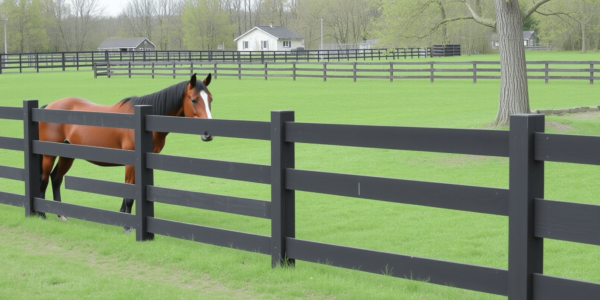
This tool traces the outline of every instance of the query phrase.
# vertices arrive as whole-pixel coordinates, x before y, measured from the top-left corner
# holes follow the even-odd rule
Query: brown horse
[[[211,81],[211,73],[202,81],[197,81],[195,73],[190,80],[179,83],[152,94],[140,97],[132,97],[126,98],[113,105],[99,105],[83,99],[73,98],[66,98],[58,100],[41,108],[48,109],[133,114],[135,105],[152,105],[154,109],[154,114],[180,117],[212,119],[211,108],[212,96],[207,87]],[[100,147],[128,150],[134,150],[135,142],[133,129],[128,129],[39,122],[39,138],[43,141]],[[64,177],[73,164],[74,158],[60,157],[57,164],[52,171],[56,156],[43,155],[42,168],[42,185],[41,190],[44,197],[50,179],[52,181],[53,197],[55,201],[61,201],[60,188]],[[167,133],[163,132],[153,132],[153,153],[160,153],[165,144]],[[125,166],[125,183],[135,184],[135,173],[134,166]],[[120,211],[130,213],[135,199],[124,198]],[[209,135],[201,135],[202,141],[211,141],[213,137]],[[102,166],[116,166],[113,164],[90,161],[92,163]],[[58,216],[61,220],[66,221],[65,216]],[[130,231],[130,227],[125,229],[126,233]]]

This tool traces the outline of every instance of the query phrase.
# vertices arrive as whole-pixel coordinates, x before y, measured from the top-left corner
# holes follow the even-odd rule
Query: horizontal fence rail
[[[508,190],[504,189],[469,186],[397,179],[344,174],[339,174],[304,170],[288,169],[286,173],[286,189],[297,190],[351,197],[427,206],[500,215],[508,215]]]
[[[95,63],[106,62],[160,62],[183,61],[200,61],[204,62],[217,61],[240,62],[260,62],[327,61],[372,60],[379,60],[384,59],[388,60],[422,58],[437,56],[453,56],[460,55],[460,50],[451,52],[438,51],[432,52],[431,48],[393,48],[388,49],[351,49],[317,50],[279,51],[149,51],[135,51],[131,52],[115,51],[61,52],[35,53],[16,53],[0,54],[0,74],[8,72],[23,72],[23,69],[32,69],[38,72],[42,69],[59,69],[63,71],[70,68],[93,67]]]
[[[197,61],[173,61],[169,62],[95,62],[94,77],[103,76],[130,76],[170,76],[174,78],[183,76],[187,77],[196,72],[212,72],[216,78],[220,76],[233,77],[262,77],[266,80],[273,77],[304,78],[320,78],[324,80],[344,78],[351,79],[355,82],[359,79],[382,79],[392,81],[396,79],[428,79],[433,82],[437,79],[469,79],[476,83],[478,79],[500,79],[500,62],[488,61],[456,62],[433,61],[427,62],[400,62],[396,61],[382,62],[264,62],[241,62],[235,63],[224,61],[205,62]],[[595,80],[600,79],[600,61],[527,61],[528,80],[542,79],[547,83],[551,80],[585,80],[592,84]],[[553,66],[563,66],[558,68]]]
[[[24,151],[25,169],[0,165],[0,178],[23,181],[25,185],[25,196],[0,191],[0,203],[24,208],[27,216],[35,212],[51,213],[105,224],[135,228],[137,241],[153,239],[155,234],[270,255],[273,266],[284,265],[292,266],[299,260],[445,285],[499,295],[506,295],[510,299],[596,299],[600,289],[600,284],[543,275],[543,239],[554,239],[600,246],[600,205],[576,203],[544,199],[544,161],[563,162],[598,165],[597,151],[600,147],[600,137],[544,133],[544,115],[512,115],[510,131],[297,123],[292,112],[272,112],[272,122],[221,120],[197,120],[151,115],[151,106],[136,106],[134,115],[57,111],[37,108],[37,102],[24,101],[24,108],[0,108],[0,119],[24,120],[25,138],[0,137],[0,148]],[[509,269],[486,267],[297,239],[295,235],[295,191],[299,191],[497,215],[509,217]],[[295,169],[295,143],[297,143],[508,157],[510,189],[452,184]],[[112,164],[136,166],[136,183],[132,184],[69,176],[64,179],[66,189],[136,200],[136,215],[41,199],[40,189],[41,154],[70,157]],[[218,135],[230,137],[271,141],[271,165],[264,165],[175,156],[152,153],[152,131]],[[132,129],[136,139],[136,150],[130,151],[40,141],[36,130],[39,122],[51,122]],[[271,201],[219,195],[154,186],[153,170],[159,170],[271,185]],[[271,220],[271,236],[261,235],[155,218],[154,203],[160,203],[214,211]]]
[[[437,284],[446,285],[494,294],[507,295],[507,270],[472,265],[449,262],[370,250],[321,243],[288,238],[290,257],[307,261],[331,265],[346,268],[410,279],[419,280]]]

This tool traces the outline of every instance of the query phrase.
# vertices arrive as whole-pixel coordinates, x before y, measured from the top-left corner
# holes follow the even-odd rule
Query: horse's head
[[[212,96],[207,87],[211,81],[211,74],[209,73],[207,77],[201,82],[197,81],[196,74],[192,75],[189,83],[187,86],[183,101],[183,112],[185,117],[196,118],[212,119],[211,110]],[[203,141],[211,141],[214,137],[206,133],[200,136]]]

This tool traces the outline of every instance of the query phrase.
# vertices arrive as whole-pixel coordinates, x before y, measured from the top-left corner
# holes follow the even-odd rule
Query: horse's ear
[[[203,82],[207,87],[210,83],[211,81],[211,73],[209,73],[207,77],[206,77]]]
[[[195,88],[197,79],[196,78],[196,73],[194,73],[191,77],[190,81],[190,85],[191,89],[194,89]]]

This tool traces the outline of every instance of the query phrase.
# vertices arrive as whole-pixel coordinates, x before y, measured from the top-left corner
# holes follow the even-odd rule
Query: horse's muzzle
[[[200,136],[202,140],[203,141],[208,142],[213,140],[213,136],[211,135],[200,135]]]

